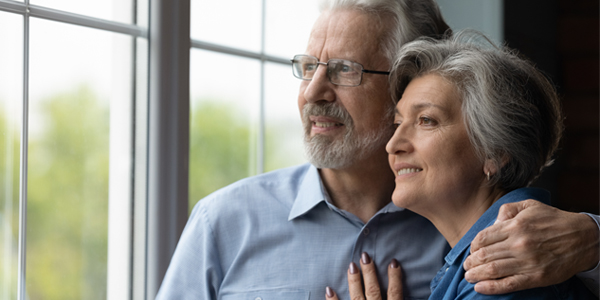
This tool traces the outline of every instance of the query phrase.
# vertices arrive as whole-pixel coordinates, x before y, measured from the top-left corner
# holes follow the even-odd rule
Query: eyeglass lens
[[[331,82],[338,85],[351,86],[360,85],[362,78],[362,66],[359,64],[351,61],[339,59],[330,59],[327,64],[327,74]],[[323,63],[319,63],[315,57],[303,55],[296,55],[293,60],[293,68],[294,76],[300,79],[308,80],[312,79],[317,69],[318,64],[325,64]]]

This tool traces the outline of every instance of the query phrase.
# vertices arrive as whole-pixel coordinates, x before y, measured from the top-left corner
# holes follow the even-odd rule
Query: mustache
[[[303,108],[303,118],[306,123],[311,123],[309,116],[322,116],[334,118],[338,120],[342,123],[349,128],[353,127],[353,121],[350,115],[345,108],[336,103],[329,102],[325,103],[306,103]]]

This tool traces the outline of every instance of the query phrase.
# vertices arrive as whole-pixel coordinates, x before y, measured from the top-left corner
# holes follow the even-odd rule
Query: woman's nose
[[[403,127],[401,123],[396,129],[393,135],[386,145],[386,150],[388,154],[393,155],[413,152],[414,148],[411,142],[410,135],[410,130],[407,125]]]

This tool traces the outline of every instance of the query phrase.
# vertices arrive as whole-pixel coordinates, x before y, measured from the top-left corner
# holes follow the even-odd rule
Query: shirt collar
[[[447,255],[445,259],[448,264],[454,264],[455,260],[468,248],[475,237],[480,231],[493,224],[497,217],[500,208],[503,204],[521,201],[527,199],[535,199],[548,205],[550,201],[550,194],[547,190],[536,188],[521,188],[512,191],[503,196],[492,205],[478,220]]]
[[[289,215],[288,217],[288,221],[292,220],[300,216],[305,214],[320,203],[325,201],[331,209],[340,210],[331,203],[331,202],[327,191],[324,186],[317,168],[312,165],[309,168],[300,185],[299,190]],[[392,201],[390,203],[380,210],[377,214],[384,213],[391,213],[405,210],[404,208],[400,208],[394,205]]]
[[[319,172],[315,166],[311,165],[303,178],[299,188],[298,193],[288,217],[288,221],[292,220],[306,213],[321,202],[326,201],[326,193],[320,178]]]

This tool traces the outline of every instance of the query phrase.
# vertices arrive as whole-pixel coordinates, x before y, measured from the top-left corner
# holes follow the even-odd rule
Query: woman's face
[[[392,196],[393,204],[410,209],[427,217],[431,214],[449,212],[448,208],[460,211],[461,206],[474,199],[477,192],[484,184],[483,162],[478,159],[470,142],[462,115],[460,94],[450,82],[438,75],[428,74],[411,81],[407,87],[396,107],[394,122],[396,129],[386,148],[389,155],[389,165],[396,176],[395,181],[396,187]]]

